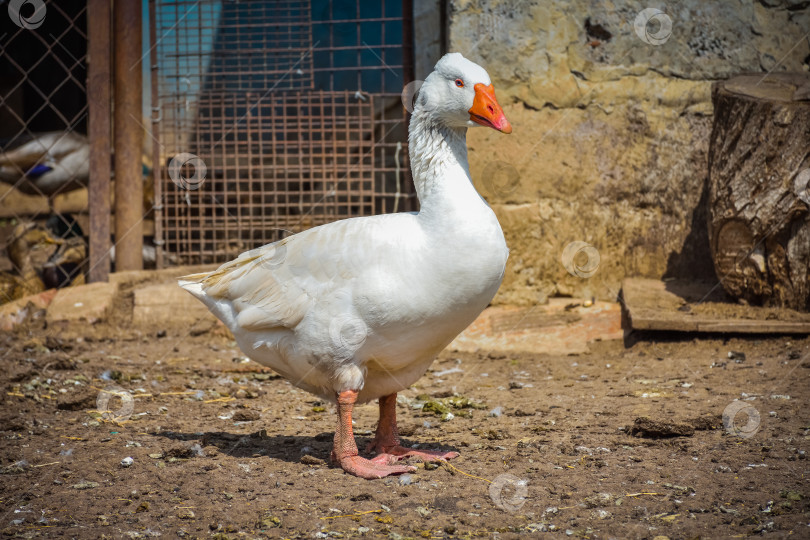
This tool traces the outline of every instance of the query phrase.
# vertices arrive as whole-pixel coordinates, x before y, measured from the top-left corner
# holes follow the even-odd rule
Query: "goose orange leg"
[[[369,444],[366,449],[367,452],[377,451],[378,455],[370,461],[377,463],[386,463],[390,464],[407,457],[415,457],[423,461],[432,461],[452,459],[458,456],[457,452],[450,451],[418,450],[401,447],[396,422],[396,393],[379,398],[380,418],[374,439]]]
[[[337,402],[338,424],[334,440],[334,444],[331,456],[333,462],[337,462],[343,470],[353,475],[367,479],[382,478],[391,475],[415,471],[415,467],[402,465],[395,465],[391,462],[372,461],[359,456],[352,428],[352,411],[358,395],[358,391],[348,390],[337,394]]]

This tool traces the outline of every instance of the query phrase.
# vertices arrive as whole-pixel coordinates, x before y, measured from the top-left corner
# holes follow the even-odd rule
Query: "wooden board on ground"
[[[779,334],[810,334],[810,314],[783,308],[769,308],[744,305],[730,301],[717,283],[705,283],[682,280],[663,281],[639,278],[628,278],[623,281],[622,296],[630,327],[634,330],[646,330],[692,332]]]
[[[617,339],[622,339],[621,310],[618,303],[598,301],[594,303],[568,298],[550,298],[547,304],[528,307],[494,306],[488,308],[448,346],[449,350],[472,352],[541,352],[547,354],[582,354],[588,351],[590,342]]]

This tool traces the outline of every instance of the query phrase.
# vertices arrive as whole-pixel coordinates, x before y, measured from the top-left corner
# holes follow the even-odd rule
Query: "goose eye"
[[[455,81],[455,85],[460,88],[462,88],[464,87],[464,83],[462,79],[456,79]]]

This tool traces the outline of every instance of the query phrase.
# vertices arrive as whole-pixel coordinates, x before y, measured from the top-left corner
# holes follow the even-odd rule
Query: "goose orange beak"
[[[504,133],[508,134],[512,132],[512,128],[496,98],[493,85],[486,86],[482,83],[478,83],[474,85],[475,94],[473,105],[469,110],[470,120],[484,126],[490,127]]]

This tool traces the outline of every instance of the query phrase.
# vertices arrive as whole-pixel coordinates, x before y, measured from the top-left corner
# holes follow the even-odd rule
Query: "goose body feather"
[[[414,112],[409,131],[409,148],[416,187],[422,205],[419,212],[352,218],[316,227],[246,253],[212,272],[182,277],[179,284],[203,301],[215,315],[231,329],[240,347],[250,358],[277,371],[295,385],[330,401],[346,389],[359,390],[358,402],[366,402],[406,388],[424,374],[435,356],[480,314],[495,295],[503,277],[508,251],[495,214],[473,187],[467,163],[466,128],[437,121],[431,108],[422,103]],[[469,62],[462,67],[489,82],[485,70]]]

